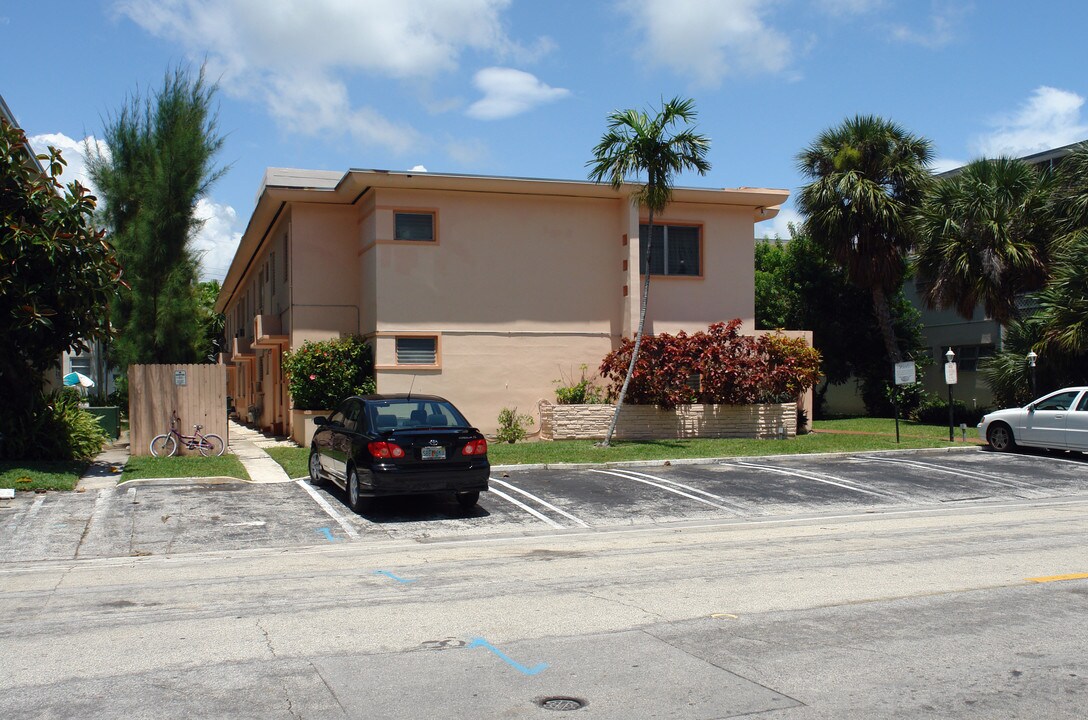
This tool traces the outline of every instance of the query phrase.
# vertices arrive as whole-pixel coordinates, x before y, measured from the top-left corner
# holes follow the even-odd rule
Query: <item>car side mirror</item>
[[[1030,403],[1027,408],[1028,412],[1030,413],[1034,413],[1036,408],[1034,403]]]
[[[315,426],[323,426],[328,424],[328,420],[326,416],[315,416],[312,421]]]

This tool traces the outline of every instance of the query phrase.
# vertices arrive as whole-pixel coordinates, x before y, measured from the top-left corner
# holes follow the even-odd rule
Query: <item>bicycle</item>
[[[150,443],[151,454],[156,457],[170,457],[176,454],[179,442],[183,444],[190,450],[197,449],[204,456],[220,456],[224,453],[226,445],[222,438],[214,433],[205,435],[200,432],[204,425],[197,424],[193,426],[195,433],[191,435],[183,435],[176,429],[179,421],[176,411],[173,411],[170,423],[171,427],[169,433],[157,435]]]

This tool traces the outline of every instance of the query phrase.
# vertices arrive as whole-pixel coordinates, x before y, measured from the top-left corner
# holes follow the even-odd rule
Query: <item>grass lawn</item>
[[[134,456],[129,459],[120,478],[120,482],[137,479],[158,478],[221,477],[231,477],[249,481],[249,477],[239,459],[234,454],[225,454],[218,457],[184,456],[159,458],[144,456]]]
[[[270,447],[265,450],[273,459],[282,466],[289,478],[296,479],[308,476],[308,449],[304,448],[278,447]]]
[[[818,434],[821,430],[869,433],[889,435],[894,439],[895,431],[895,418],[880,418],[858,417],[829,420],[813,421],[813,428]],[[948,441],[948,425],[928,425],[901,419],[899,423],[901,438],[923,438]],[[967,441],[981,444],[976,427],[970,424],[967,428]],[[956,440],[960,443],[961,431],[958,425],[954,428]]]
[[[826,421],[816,423],[817,432],[787,440],[701,439],[642,441],[618,441],[608,448],[597,448],[590,440],[548,441],[511,444],[494,442],[489,443],[489,461],[494,465],[580,463],[602,463],[641,460],[658,460],[692,458],[715,458],[789,454],[802,454],[949,447],[946,427],[900,422],[901,443],[895,443],[894,420],[863,419]],[[293,479],[307,476],[308,450],[303,448],[269,448],[268,451]],[[843,432],[819,432],[820,429]],[[969,430],[968,441],[973,438]]]
[[[0,488],[13,488],[20,491],[39,490],[57,490],[72,491],[89,463],[80,461],[3,461],[0,464]]]

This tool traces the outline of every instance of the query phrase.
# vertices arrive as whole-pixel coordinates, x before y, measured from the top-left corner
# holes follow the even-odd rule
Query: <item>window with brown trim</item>
[[[437,365],[437,337],[404,336],[395,338],[396,365]]]
[[[435,238],[435,214],[430,212],[394,212],[395,229],[394,240],[434,242]]]
[[[648,244],[648,224],[640,224],[640,274],[645,272],[646,253],[650,253],[650,275],[691,276],[701,276],[700,241],[701,227],[696,225],[660,225],[655,223],[652,248]]]

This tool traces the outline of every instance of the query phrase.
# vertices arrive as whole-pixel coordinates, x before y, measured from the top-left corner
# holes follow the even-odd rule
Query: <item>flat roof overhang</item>
[[[365,169],[351,169],[346,172],[269,168],[258,192],[257,203],[223,283],[215,308],[217,312],[223,312],[249,269],[253,259],[285,207],[292,202],[336,204],[354,204],[372,188],[401,189],[608,199],[621,198],[636,186],[624,186],[617,190],[608,185],[585,181],[487,176]],[[789,190],[745,187],[720,189],[680,187],[673,189],[672,202],[746,207],[751,208],[754,223],[777,216],[781,205],[789,198]]]

